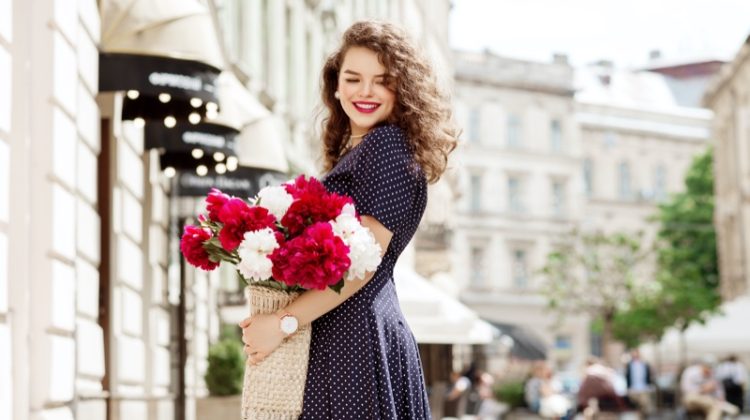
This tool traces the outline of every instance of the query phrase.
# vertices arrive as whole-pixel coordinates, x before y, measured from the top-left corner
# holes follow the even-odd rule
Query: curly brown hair
[[[375,52],[388,73],[388,80],[396,95],[396,103],[392,113],[384,123],[394,124],[404,130],[415,158],[430,183],[436,182],[446,169],[449,155],[457,145],[458,130],[453,121],[449,98],[439,88],[435,75],[429,62],[404,31],[392,23],[373,21],[360,21],[353,24],[344,34],[340,48],[327,59],[322,72],[322,102],[329,113],[322,122],[322,134],[324,149],[325,171],[331,170],[340,159],[344,146],[344,140],[351,134],[349,119],[334,94],[337,90],[339,74],[346,52],[353,47],[363,47]]]

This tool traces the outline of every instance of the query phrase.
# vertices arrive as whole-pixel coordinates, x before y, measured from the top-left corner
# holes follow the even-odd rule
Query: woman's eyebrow
[[[343,73],[352,74],[352,75],[361,76],[361,74],[352,70],[347,70],[349,69],[345,70],[344,69]],[[388,75],[386,74],[379,74],[377,75],[372,76],[374,77],[385,77]]]

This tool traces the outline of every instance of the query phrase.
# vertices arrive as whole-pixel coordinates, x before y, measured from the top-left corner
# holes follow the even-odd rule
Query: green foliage
[[[242,329],[236,324],[229,324],[224,323],[220,327],[219,341],[227,339],[239,341],[241,342],[242,333]]]
[[[612,324],[614,337],[624,343],[627,347],[634,348],[644,341],[649,339],[658,340],[669,325],[669,321],[668,316],[664,310],[664,306],[659,300],[659,295],[653,296],[637,297],[633,299],[627,309],[619,311],[615,314]]]
[[[658,237],[662,245],[658,255],[661,274],[659,278],[662,288],[662,301],[666,303],[668,316],[674,320],[673,324],[680,328],[686,328],[693,322],[704,322],[708,315],[716,311],[720,302],[718,290],[718,261],[715,230],[713,224],[714,201],[712,152],[710,149],[705,153],[696,157],[686,175],[685,183],[686,191],[676,195],[668,202],[660,207],[658,218],[660,225]]]
[[[245,361],[242,344],[237,338],[225,338],[211,346],[209,350],[207,371],[204,378],[210,394],[214,396],[224,396],[240,394],[242,390]]]
[[[493,388],[496,400],[506,403],[512,408],[522,407],[526,405],[524,397],[524,381],[514,381],[508,382],[500,383]]]
[[[667,328],[674,326],[684,330],[693,322],[703,323],[708,316],[717,310],[720,303],[718,288],[718,262],[715,231],[713,224],[714,198],[713,183],[712,150],[695,158],[686,175],[684,192],[672,196],[669,201],[659,206],[659,211],[654,220],[659,223],[658,240],[659,246],[657,255],[658,269],[655,292],[649,295],[636,297],[627,309],[617,313],[613,325],[615,336],[630,346],[634,346],[646,340],[658,340]]]

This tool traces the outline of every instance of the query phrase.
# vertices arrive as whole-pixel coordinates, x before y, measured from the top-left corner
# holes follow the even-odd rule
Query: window
[[[563,181],[552,181],[552,209],[553,215],[559,217],[565,215],[566,197],[565,190],[565,186]]]
[[[481,194],[482,190],[481,181],[481,176],[474,174],[470,176],[470,212],[477,212],[481,211]]]
[[[483,247],[477,246],[473,246],[471,249],[471,277],[470,281],[472,286],[485,286],[485,274],[484,265],[485,263],[484,258],[485,252]]]
[[[524,211],[522,199],[522,190],[521,179],[517,177],[509,177],[508,180],[508,204],[510,212],[519,213]]]
[[[613,147],[617,145],[618,140],[617,136],[614,132],[608,131],[604,133],[603,138],[603,143],[606,149],[608,149]]]
[[[468,124],[469,132],[469,141],[475,143],[480,143],[481,141],[480,137],[481,133],[480,126],[481,128],[481,112],[479,107],[473,107],[469,113],[469,120]]]
[[[666,197],[666,189],[667,177],[666,168],[661,164],[656,167],[655,171],[654,180],[654,199],[658,201],[663,201]]]
[[[555,349],[560,350],[570,350],[572,347],[571,337],[567,335],[557,335],[555,338]]]
[[[518,288],[526,288],[528,284],[527,254],[525,250],[521,249],[517,249],[513,251],[512,271],[513,281],[514,286]]]
[[[521,131],[521,123],[519,118],[516,114],[512,114],[508,116],[507,125],[507,144],[509,148],[519,148],[522,146]]]
[[[630,165],[626,162],[621,162],[618,169],[619,183],[619,195],[620,199],[627,200],[632,199],[632,191],[631,180]]]
[[[584,185],[585,193],[587,197],[592,197],[594,192],[593,189],[593,163],[591,159],[588,158],[583,161],[583,171]]]
[[[550,147],[552,152],[561,152],[563,148],[562,139],[561,121],[555,119],[550,122]]]

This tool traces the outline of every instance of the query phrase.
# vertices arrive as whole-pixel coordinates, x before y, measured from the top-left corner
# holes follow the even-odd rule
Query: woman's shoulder
[[[380,145],[385,145],[389,144],[396,145],[400,144],[402,145],[406,145],[406,133],[402,128],[395,124],[384,124],[373,129],[368,133],[367,137],[373,139],[372,143]]]

